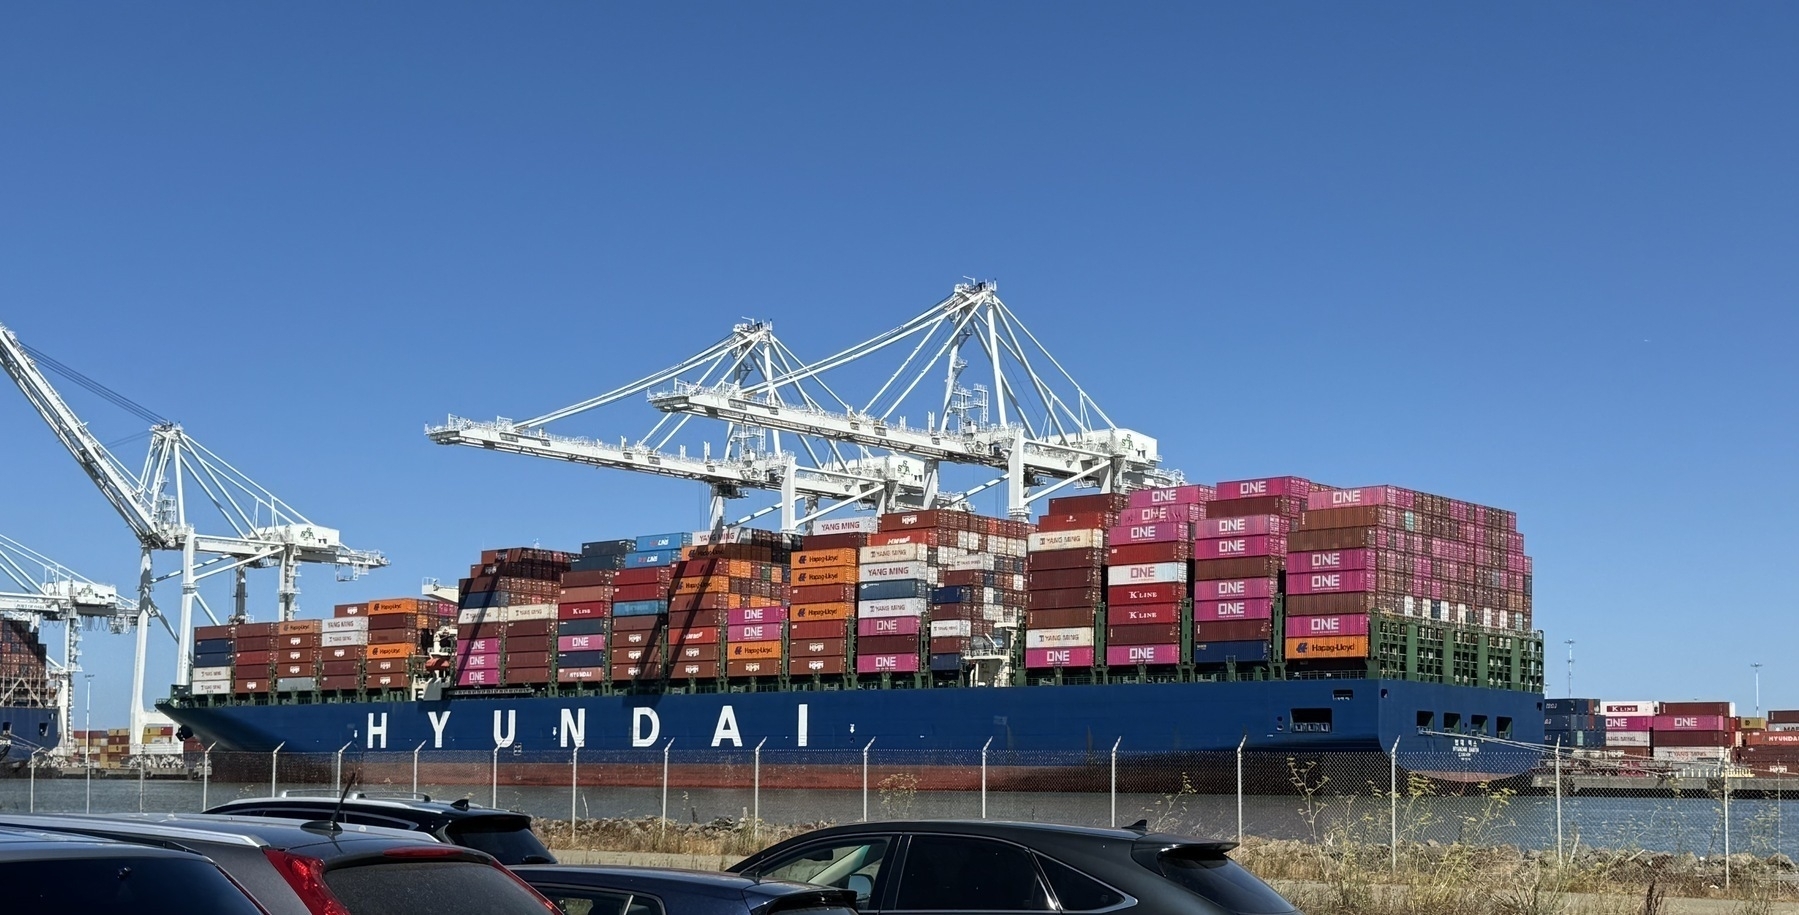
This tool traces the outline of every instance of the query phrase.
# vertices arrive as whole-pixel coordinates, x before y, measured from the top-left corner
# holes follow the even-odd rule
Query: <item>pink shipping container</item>
[[[856,661],[858,674],[870,674],[888,672],[917,672],[919,668],[919,655],[915,653],[905,654],[858,655]]]
[[[464,670],[473,669],[497,669],[500,665],[500,655],[497,651],[492,653],[474,653],[466,654],[458,653],[455,663]]]
[[[470,640],[459,640],[456,644],[456,651],[459,657],[462,653],[484,654],[498,653],[501,649],[500,640],[496,638],[483,638]]]
[[[728,642],[753,642],[779,640],[783,634],[783,624],[776,622],[771,623],[755,623],[731,625],[727,627],[726,638]]]
[[[1206,503],[1216,496],[1213,487],[1201,485],[1185,485],[1169,488],[1138,490],[1129,494],[1128,508],[1143,508],[1164,505],[1194,505]]]
[[[732,609],[728,611],[727,621],[728,625],[741,625],[759,623],[774,623],[785,622],[788,618],[788,608],[781,606],[769,606],[763,607]]]
[[[1206,600],[1194,601],[1194,622],[1210,622],[1244,620],[1263,620],[1272,619],[1273,600],[1269,598],[1255,598],[1232,600]]]
[[[1319,636],[1365,636],[1369,634],[1369,617],[1364,614],[1339,615],[1295,616],[1286,618],[1285,633],[1287,638],[1305,638]]]
[[[1026,668],[1092,667],[1096,656],[1094,647],[1076,647],[1074,648],[1049,648],[1027,649],[1025,663]]]
[[[1125,666],[1140,664],[1176,664],[1180,662],[1181,649],[1179,644],[1163,644],[1161,645],[1124,645],[1108,647],[1106,654],[1108,665]]]
[[[1652,730],[1653,718],[1648,716],[1606,716],[1604,720],[1604,728],[1607,733],[1618,732],[1648,732]]]
[[[1195,541],[1194,560],[1203,560],[1284,555],[1286,551],[1286,537],[1278,535],[1260,535],[1218,539],[1206,539]]]
[[[557,637],[557,651],[562,652],[569,652],[595,650],[605,650],[606,640],[603,635],[594,634],[590,635],[568,635]]]
[[[1110,566],[1106,570],[1106,585],[1113,586],[1170,582],[1186,582],[1190,573],[1187,565],[1184,561]]]
[[[1216,498],[1223,500],[1287,495],[1305,497],[1315,488],[1313,482],[1297,477],[1288,476],[1247,480],[1220,482],[1216,488]]]
[[[1390,505],[1404,509],[1413,508],[1416,493],[1397,487],[1385,485],[1345,489],[1330,489],[1309,493],[1307,500],[1307,510],[1324,510],[1334,508],[1377,505]]]
[[[921,630],[922,618],[917,616],[896,616],[859,619],[857,623],[857,632],[859,636],[905,635],[917,635]]]
[[[1697,731],[1720,732],[1732,730],[1733,720],[1722,716],[1697,715],[1693,716],[1658,716],[1652,719],[1651,730],[1656,731]]]
[[[1287,565],[1290,572],[1305,572],[1368,569],[1374,560],[1374,552],[1366,549],[1342,549],[1337,550],[1291,553]],[[1426,560],[1418,559],[1419,564],[1428,564]],[[1428,574],[1427,567],[1422,574]]]
[[[1359,571],[1289,574],[1287,581],[1288,593],[1296,595],[1353,592],[1364,592],[1376,590],[1377,577],[1373,572]]]
[[[458,686],[476,686],[499,685],[500,681],[499,669],[495,668],[471,669],[465,669],[458,675]]]
[[[1119,513],[1118,523],[1122,525],[1162,523],[1166,522],[1185,523],[1189,524],[1200,519],[1204,513],[1203,506],[1199,504],[1186,504],[1184,505],[1164,505],[1148,507],[1128,508]]]
[[[1107,531],[1107,543],[1113,546],[1130,544],[1184,541],[1191,536],[1191,525],[1185,522],[1157,522],[1155,523],[1120,525]]]
[[[1252,536],[1290,533],[1291,521],[1284,517],[1273,515],[1255,515],[1236,518],[1215,518],[1203,519],[1196,523],[1196,535],[1198,539],[1212,539],[1243,536]]]
[[[1194,582],[1193,593],[1195,600],[1202,601],[1270,598],[1274,596],[1274,580],[1267,578],[1244,579],[1204,580]]]

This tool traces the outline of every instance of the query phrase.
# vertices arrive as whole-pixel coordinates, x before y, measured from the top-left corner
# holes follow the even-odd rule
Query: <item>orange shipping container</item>
[[[392,613],[420,612],[425,608],[421,606],[421,600],[417,598],[400,598],[395,599],[378,600],[369,602],[367,611],[370,615]]]
[[[710,576],[698,578],[680,578],[675,580],[673,594],[694,594],[711,593],[722,594],[731,592],[732,579],[721,576]]]
[[[727,646],[727,659],[731,661],[750,660],[779,660],[783,655],[783,643],[779,641],[762,641],[760,642],[745,642],[733,643]]]
[[[412,644],[383,644],[368,646],[366,656],[370,659],[396,659],[409,658],[415,653],[416,647]]]
[[[855,618],[855,602],[836,602],[834,603],[795,605],[792,609],[792,620],[797,621],[828,620],[845,620]]]
[[[1368,658],[1369,646],[1367,636],[1332,636],[1323,637],[1289,638],[1285,640],[1285,652],[1288,662],[1317,658],[1323,659],[1338,658]]]
[[[322,629],[322,620],[296,620],[277,623],[276,634],[281,636],[296,635],[319,634]]]
[[[792,583],[795,587],[807,587],[823,585],[848,584],[857,582],[857,568],[853,565],[821,568],[807,567],[793,572]]]
[[[792,568],[797,571],[841,567],[855,567],[858,562],[858,550],[854,548],[800,551],[792,554],[790,563]]]

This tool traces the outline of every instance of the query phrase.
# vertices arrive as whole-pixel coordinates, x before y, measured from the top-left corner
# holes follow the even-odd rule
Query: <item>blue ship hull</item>
[[[872,741],[882,752],[977,753],[985,746],[1016,759],[1076,758],[1096,752],[1187,754],[1238,750],[1302,753],[1397,752],[1410,768],[1463,773],[1468,781],[1518,775],[1538,763],[1537,753],[1474,737],[1503,736],[1518,744],[1543,742],[1542,696],[1528,693],[1397,680],[1362,679],[682,694],[455,697],[430,701],[250,704],[171,699],[158,707],[204,742],[229,750],[334,753],[346,745],[363,752],[419,750],[427,762],[437,753],[565,753],[573,747],[639,762],[659,761],[670,740],[677,759],[697,760],[718,748],[813,752],[825,756],[863,750]],[[1448,736],[1420,731],[1457,731],[1467,736]]]
[[[0,706],[0,765],[8,769],[22,765],[35,750],[57,746],[61,738],[55,709],[34,707]]]

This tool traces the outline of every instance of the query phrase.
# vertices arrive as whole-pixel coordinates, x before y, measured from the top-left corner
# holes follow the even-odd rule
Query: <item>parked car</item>
[[[566,915],[798,915],[856,915],[854,892],[783,881],[764,881],[718,872],[661,868],[552,865],[517,867],[513,871],[562,909]]]
[[[507,865],[556,863],[554,857],[533,832],[530,815],[478,806],[465,799],[450,802],[434,801],[427,795],[393,795],[352,792],[343,797],[339,822],[421,831],[443,842],[469,847],[487,853]],[[327,819],[339,806],[339,795],[284,792],[281,796],[235,800],[209,808],[207,813],[309,820]]]
[[[92,837],[0,827],[0,907],[10,915],[64,915],[71,912],[128,912],[132,915],[263,915],[263,910],[213,862],[197,854]]]
[[[416,832],[325,821],[306,823],[273,818],[206,815],[80,815],[0,814],[0,826],[91,837],[204,854],[237,883],[270,915],[559,915],[556,907],[488,855],[471,849],[437,842]],[[95,909],[101,911],[140,912],[136,909]]]
[[[1124,915],[1162,915],[1166,913],[1209,913],[1213,915],[1285,915],[1296,911],[1291,903],[1227,856],[1236,843],[1203,841],[1148,832],[1145,823],[1131,828],[1092,828],[976,820],[869,823],[832,827],[795,837],[748,857],[728,870],[750,878],[798,881],[853,890],[863,913],[964,911],[1120,913]]]

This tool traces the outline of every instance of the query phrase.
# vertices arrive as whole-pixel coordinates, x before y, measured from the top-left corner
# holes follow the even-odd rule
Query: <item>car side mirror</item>
[[[873,882],[871,877],[861,874],[853,874],[847,878],[846,887],[856,893],[858,908],[867,907],[872,897]]]

